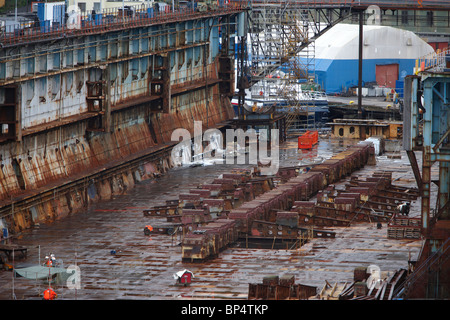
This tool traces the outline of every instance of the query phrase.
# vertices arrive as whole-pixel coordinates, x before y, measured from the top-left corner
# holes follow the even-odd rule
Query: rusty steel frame
[[[431,189],[431,168],[435,162],[439,162],[439,188],[436,208],[434,213],[442,212],[441,208],[445,207],[449,198],[449,184],[448,161],[450,161],[450,155],[448,151],[448,125],[446,117],[442,115],[447,112],[449,88],[450,88],[450,78],[447,74],[426,72],[421,74],[421,80],[423,89],[425,113],[423,115],[423,144],[422,151],[423,155],[422,164],[422,226],[424,234],[430,233],[432,225],[430,225],[431,219],[430,215],[431,211],[430,195]],[[448,212],[443,214],[443,217],[448,219]]]
[[[254,235],[251,237],[266,239],[272,239],[295,240],[307,238],[328,238],[330,239],[335,238],[335,232],[333,231],[322,229],[310,228],[298,226],[296,227],[287,226],[277,223],[268,221],[260,220],[253,220],[251,228],[257,230],[259,234],[258,235]]]
[[[307,225],[326,226],[348,226],[354,222],[366,221],[375,222],[389,222],[398,212],[397,205],[404,200],[415,200],[419,195],[418,190],[414,189],[395,186],[391,185],[391,174],[384,172],[375,172],[373,177],[369,177],[364,181],[360,181],[352,177],[351,182],[346,184],[345,190],[336,190],[331,186],[318,193],[317,202],[299,201],[295,202],[291,211],[298,212],[299,216],[299,223]]]
[[[397,239],[419,239],[422,237],[421,230],[421,218],[410,218],[399,215],[399,213],[395,213],[392,217],[388,224],[388,238]]]
[[[450,182],[449,167],[450,156],[448,135],[449,129],[448,111],[450,90],[450,79],[448,65],[449,58],[448,51],[445,51],[445,59],[441,59],[437,53],[432,61],[427,57],[423,59],[416,75],[405,82],[407,97],[405,125],[409,134],[405,142],[406,149],[413,167],[416,180],[420,186],[422,199],[421,206],[421,234],[425,239],[420,256],[417,261],[418,266],[409,277],[402,295],[411,298],[448,298],[448,275],[443,274],[440,270],[447,270],[449,266],[444,258],[450,234],[449,213]],[[432,167],[435,163],[439,164],[438,190],[435,209],[432,209],[431,197]],[[422,174],[421,178],[415,157],[414,150],[422,150]],[[418,125],[422,122],[422,134]],[[431,68],[425,61],[430,60]],[[420,101],[423,93],[423,106]]]
[[[248,298],[250,300],[256,299],[257,300],[305,300],[312,296],[316,296],[317,289],[316,287],[295,283],[295,275],[284,275],[282,276],[268,276],[263,279],[262,283],[249,283]]]

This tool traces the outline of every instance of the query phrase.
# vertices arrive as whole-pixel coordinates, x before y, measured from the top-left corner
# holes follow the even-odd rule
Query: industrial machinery
[[[416,263],[415,269],[406,282],[403,295],[408,298],[448,299],[450,295],[449,287],[449,273],[450,261],[449,256],[450,216],[449,203],[450,181],[449,176],[450,142],[449,138],[450,128],[449,102],[450,96],[450,51],[447,49],[418,60],[416,67],[416,75],[405,77],[405,102],[403,132],[403,145],[409,157],[422,198],[421,209],[421,226],[422,234],[425,239],[421,254]],[[437,180],[432,179],[432,167],[436,163],[439,168],[439,176]],[[416,152],[421,153],[422,163],[422,170],[420,170],[416,156]],[[435,206],[431,203],[434,199],[433,182],[438,188]]]

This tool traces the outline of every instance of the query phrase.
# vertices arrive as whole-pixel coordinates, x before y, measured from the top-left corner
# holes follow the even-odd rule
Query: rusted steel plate
[[[249,181],[251,175],[246,175],[233,173],[229,174],[223,173],[222,178],[213,180],[215,185],[228,185],[230,189],[234,189],[234,198],[239,207],[230,211],[227,219],[236,220],[234,227],[238,232],[262,237],[278,236],[282,238],[297,238],[303,231],[297,228],[299,221],[299,212],[282,212],[291,208],[296,201],[307,200],[323,188],[328,183],[337,181],[364,163],[364,161],[355,163],[354,158],[370,152],[366,145],[350,149],[344,154],[340,155],[341,159],[337,158],[326,160],[320,167],[298,176],[296,170],[286,170],[285,176],[293,176],[277,188],[266,191],[250,201],[242,203],[244,198],[244,189],[237,187],[244,182]],[[353,195],[348,197],[340,196],[336,202],[332,204],[334,213],[351,211],[359,204],[357,196]],[[193,253],[191,259],[200,259],[211,254],[218,254],[217,244],[213,243],[207,244],[215,250],[205,247],[208,242],[205,238],[202,246],[185,252],[184,259],[189,259],[188,251]],[[315,236],[334,237],[334,233],[326,231],[322,232],[313,231]],[[370,193],[369,188],[359,188],[355,193],[359,194]],[[334,219],[334,225],[342,223],[337,215]],[[181,202],[188,196],[180,197]],[[334,208],[335,204],[339,208]],[[265,221],[270,220],[275,222]],[[325,225],[325,222],[320,222]]]
[[[152,208],[143,210],[144,217],[145,216],[161,216],[174,215],[178,214],[178,206],[172,206],[174,205],[170,206],[156,206]]]

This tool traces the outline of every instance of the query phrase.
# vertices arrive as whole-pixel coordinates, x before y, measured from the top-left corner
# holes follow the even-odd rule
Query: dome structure
[[[386,26],[365,25],[363,31],[363,71],[362,75],[363,85],[368,82],[376,82],[378,86],[384,87],[395,88],[395,81],[401,80],[407,75],[413,74],[415,64],[417,59],[434,51],[432,47],[411,31],[404,30]],[[315,42],[315,66],[316,82],[328,93],[338,93],[345,92],[350,88],[358,85],[359,26],[350,24],[338,24],[321,36]]]

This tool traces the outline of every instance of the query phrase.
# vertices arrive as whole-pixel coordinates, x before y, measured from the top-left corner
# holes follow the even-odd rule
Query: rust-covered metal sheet
[[[310,298],[315,298],[317,294],[317,287],[313,286],[304,285],[296,282],[294,275],[284,275],[280,276],[265,276],[262,281],[262,283],[249,283],[248,296],[248,300],[306,300]]]
[[[143,210],[144,217],[145,216],[163,216],[165,217],[169,215],[174,215],[178,214],[178,205],[167,205],[165,206],[156,206],[150,209],[147,209]]]

